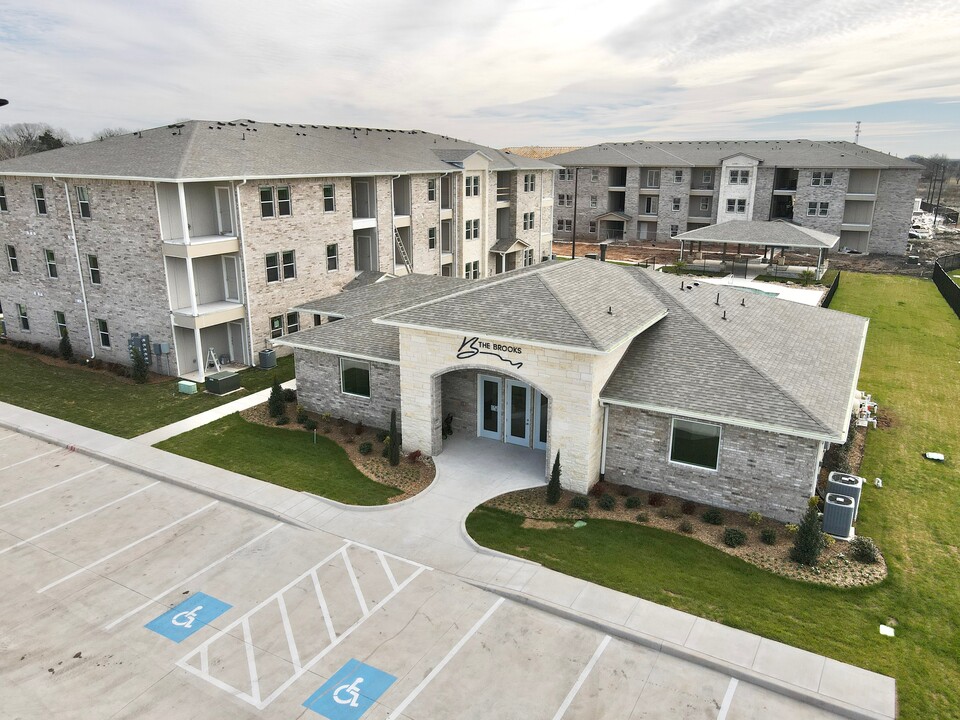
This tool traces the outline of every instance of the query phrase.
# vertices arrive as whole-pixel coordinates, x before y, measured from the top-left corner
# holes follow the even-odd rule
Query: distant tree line
[[[937,181],[943,176],[948,182],[951,178],[955,181],[960,181],[960,159],[951,159],[943,154],[934,154],[929,156],[915,155],[908,156],[907,159],[913,162],[923,165],[925,169],[922,175],[922,179],[929,181],[936,175]],[[941,166],[944,170],[939,170]]]
[[[69,145],[85,142],[83,138],[76,137],[64,129],[53,127],[45,123],[15,123],[0,125],[0,161],[63,147]],[[119,127],[114,128],[105,128],[93,134],[91,140],[126,134],[131,131]]]

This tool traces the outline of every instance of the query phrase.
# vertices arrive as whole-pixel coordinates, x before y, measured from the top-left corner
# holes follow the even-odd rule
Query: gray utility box
[[[853,535],[853,524],[855,509],[855,500],[847,495],[828,493],[826,497],[823,518],[823,532],[840,539],[849,540]]]
[[[829,474],[827,482],[826,493],[831,493],[845,495],[853,498],[855,502],[855,508],[854,519],[858,516],[859,508],[864,482],[864,478],[850,474],[833,471]]]
[[[224,371],[206,376],[205,381],[205,390],[210,393],[214,394],[221,395],[240,389],[240,378],[238,373],[228,371]]]
[[[259,365],[261,369],[271,369],[276,367],[277,363],[276,351],[272,349],[259,351]]]

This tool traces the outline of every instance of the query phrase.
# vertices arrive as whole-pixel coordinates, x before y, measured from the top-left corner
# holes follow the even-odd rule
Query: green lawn
[[[398,489],[375,482],[360,472],[352,463],[341,447],[321,434],[317,435],[315,445],[313,433],[296,431],[250,423],[235,414],[200,428],[160,443],[156,447],[255,478],[300,491],[307,491],[340,502],[358,505],[381,505],[400,493]]]
[[[242,396],[240,392],[222,397],[201,393],[191,396],[178,394],[175,379],[155,384],[138,385],[110,374],[73,366],[60,367],[46,364],[36,356],[0,345],[0,401],[9,403],[122,437],[133,437],[198,413]],[[246,370],[241,373],[242,384],[249,393],[269,387],[275,375],[282,382],[294,378],[293,356],[279,358],[276,371]]]
[[[960,464],[960,416],[953,404],[960,381],[960,323],[930,281],[904,277],[859,274],[845,273],[831,307],[872,318],[859,387],[871,393],[892,420],[892,427],[870,430],[861,475],[884,478],[884,489],[867,488],[857,533],[875,537],[891,568],[887,581],[873,588],[843,591],[811,586],[767,573],[687,538],[633,524],[593,521],[580,530],[528,530],[520,527],[520,517],[489,509],[479,509],[468,519],[468,530],[482,544],[538,561],[549,567],[897,678],[902,718],[960,718]],[[880,637],[877,626],[893,619],[898,637]],[[922,458],[923,451],[943,451],[948,461],[938,465]]]

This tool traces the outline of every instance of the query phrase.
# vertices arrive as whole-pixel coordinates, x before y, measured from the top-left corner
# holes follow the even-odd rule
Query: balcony
[[[365,229],[376,227],[376,194],[374,180],[367,178],[355,178],[351,181],[353,230]]]
[[[175,326],[192,329],[201,329],[233,321],[243,320],[245,316],[245,308],[243,303],[231,301],[222,300],[203,304],[197,306],[197,314],[194,315],[191,307],[172,309],[172,318]]]
[[[230,185],[205,182],[183,183],[183,195],[181,203],[180,188],[177,183],[157,183],[157,192],[161,239],[164,243],[164,252],[176,257],[201,256],[205,254],[219,254],[232,251],[213,248],[217,241],[225,240],[236,242],[238,234],[235,214],[234,189]],[[206,250],[198,250],[199,255],[183,247],[194,243],[207,245]]]
[[[238,237],[234,235],[225,236],[219,235],[210,236],[191,237],[189,245],[182,239],[164,240],[162,247],[163,255],[169,257],[196,259],[216,255],[237,253],[241,250]]]

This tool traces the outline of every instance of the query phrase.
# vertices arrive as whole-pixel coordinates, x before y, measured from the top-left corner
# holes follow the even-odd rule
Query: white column
[[[196,327],[194,329],[194,338],[200,382],[204,382],[205,378],[205,365],[206,363],[202,348],[200,328]]]

